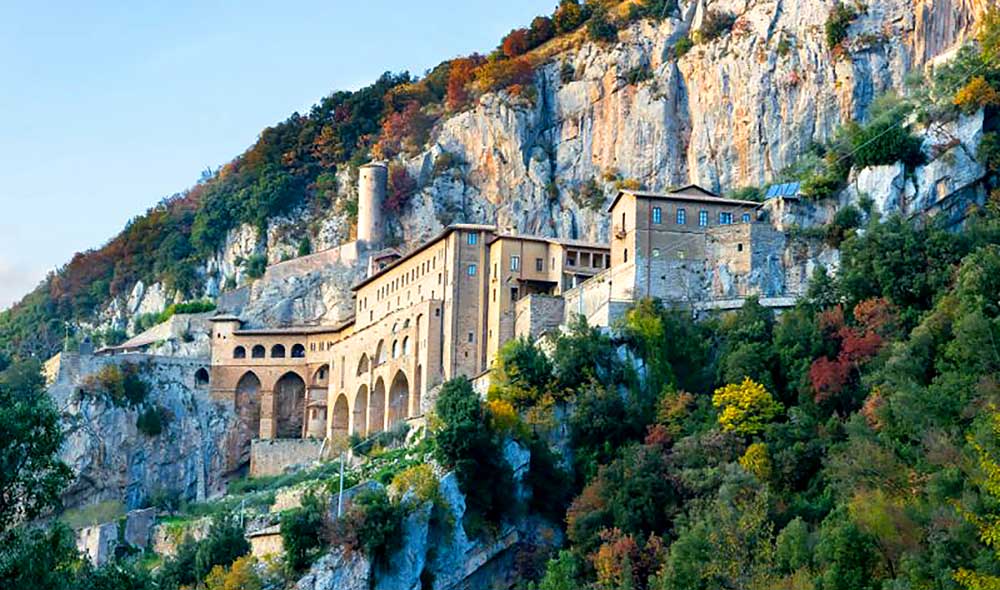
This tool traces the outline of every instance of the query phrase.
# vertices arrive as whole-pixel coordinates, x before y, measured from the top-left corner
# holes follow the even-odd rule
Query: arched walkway
[[[240,379],[237,384],[235,399],[235,410],[239,420],[249,439],[258,438],[260,434],[260,393],[261,383],[258,377],[252,371],[248,371]]]
[[[348,436],[350,413],[347,399],[344,394],[340,394],[337,399],[334,405],[332,417],[332,434],[335,436]]]
[[[288,372],[276,382],[274,389],[274,418],[277,438],[298,438],[302,436],[305,396],[305,383],[299,375],[293,372]]]
[[[386,392],[384,382],[380,376],[376,382],[372,391],[369,403],[368,430],[369,434],[382,431],[384,426],[386,399]]]
[[[353,415],[353,432],[360,436],[365,436],[368,431],[367,425],[368,399],[368,389],[367,385],[361,385],[355,397]]]
[[[203,367],[197,370],[194,375],[195,383],[196,387],[207,387],[209,384],[210,378],[208,370]]]
[[[389,418],[388,425],[390,429],[407,418],[409,395],[408,396],[409,385],[408,381],[403,371],[398,371],[393,379],[389,392]]]

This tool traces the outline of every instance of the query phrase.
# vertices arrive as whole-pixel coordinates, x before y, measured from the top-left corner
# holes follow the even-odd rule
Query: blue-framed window
[[[686,210],[683,208],[678,208],[676,214],[676,225],[686,225]]]
[[[699,226],[704,227],[708,226],[709,219],[708,210],[701,210],[699,213]]]
[[[659,207],[653,207],[651,216],[653,224],[662,224],[662,209]]]

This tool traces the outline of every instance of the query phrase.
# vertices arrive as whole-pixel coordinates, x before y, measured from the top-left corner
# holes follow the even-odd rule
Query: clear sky
[[[264,127],[287,118],[293,111],[303,112],[332,90],[362,87],[387,70],[420,73],[449,57],[493,49],[506,32],[552,10],[556,0],[505,0],[497,3],[454,0],[328,0],[324,2],[259,1],[83,2],[35,0],[0,0],[0,310],[8,306],[78,251],[100,246],[129,220],[163,198],[189,187],[206,167],[216,167],[245,150]]]

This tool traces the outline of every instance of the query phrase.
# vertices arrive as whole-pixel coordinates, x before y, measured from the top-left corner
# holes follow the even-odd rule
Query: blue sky
[[[510,28],[527,25],[533,16],[551,12],[556,0],[506,0],[502,2],[368,0],[313,2],[67,2],[0,0],[0,310],[11,304],[78,251],[101,245],[129,220],[164,197],[189,187],[206,167],[216,167],[248,148],[262,128],[284,119],[294,111],[305,112],[318,99],[336,89],[352,89],[369,83],[386,70],[420,73],[448,57],[492,49]]]

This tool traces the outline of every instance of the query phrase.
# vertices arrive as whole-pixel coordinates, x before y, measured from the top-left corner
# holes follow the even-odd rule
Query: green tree
[[[498,524],[510,505],[509,491],[512,485],[512,474],[510,468],[504,460],[499,444],[489,426],[482,402],[467,378],[460,377],[444,382],[434,408],[442,424],[435,434],[435,453],[437,458],[446,468],[454,469],[460,487],[465,495],[468,509],[467,515],[471,520],[466,523],[473,529],[479,529],[479,518],[493,524]]]
[[[527,338],[515,338],[502,346],[494,362],[493,373],[487,398],[492,400],[497,399],[509,402],[517,409],[522,410],[536,405],[550,389],[552,378],[552,366],[546,354]]]
[[[58,459],[58,453],[63,441],[58,412],[45,391],[43,378],[37,361],[16,362],[0,374],[0,535],[17,524],[34,518],[59,505],[60,494],[72,475],[68,466]]]
[[[287,511],[281,515],[280,528],[283,543],[285,563],[290,572],[300,572],[307,568],[315,557],[322,544],[321,534],[324,526],[324,509],[322,504],[315,494],[307,493],[303,498],[300,507]]]

